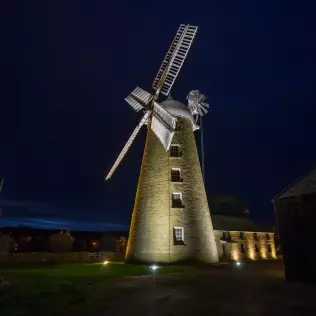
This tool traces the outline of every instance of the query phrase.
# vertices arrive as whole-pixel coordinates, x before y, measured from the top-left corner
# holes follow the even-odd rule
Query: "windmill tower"
[[[172,99],[169,94],[173,84],[181,68],[196,34],[198,27],[189,25],[180,25],[175,37],[165,57],[152,86],[154,90],[153,94],[149,93],[138,87],[124,100],[136,111],[144,111],[143,116],[118,157],[105,179],[109,179],[125,155],[142,126],[146,124],[148,129],[132,218],[126,254],[126,262],[165,263],[175,263],[192,261],[217,262],[218,258],[215,240],[195,139],[193,132],[198,128],[198,117],[206,113],[208,105],[205,101],[205,97],[196,90],[189,93],[188,98],[188,106]],[[164,102],[157,102],[161,94],[168,97]]]

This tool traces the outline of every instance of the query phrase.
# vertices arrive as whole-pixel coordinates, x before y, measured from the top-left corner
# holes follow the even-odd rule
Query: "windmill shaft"
[[[173,136],[172,145],[177,144],[181,149],[181,156],[174,158],[170,157],[170,153],[163,148],[151,128],[148,128],[146,141],[131,223],[125,262],[160,263],[176,263],[188,261],[199,261],[211,263],[219,261],[205,189],[194,136],[192,129],[192,122],[182,117],[177,117],[177,122],[181,129]],[[181,171],[181,182],[171,182],[171,172],[173,168]],[[176,191],[182,198],[181,204],[173,205],[172,196]],[[175,228],[181,228],[183,233],[183,240],[175,240]],[[183,104],[182,111],[187,110]],[[170,103],[175,101],[164,101]]]

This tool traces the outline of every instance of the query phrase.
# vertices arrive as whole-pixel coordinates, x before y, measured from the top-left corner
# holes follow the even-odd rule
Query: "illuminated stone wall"
[[[215,233],[218,252],[220,259],[239,260],[251,259],[252,260],[259,260],[276,258],[276,250],[274,238],[274,233],[268,232],[254,232],[226,231],[222,231],[216,230]],[[240,245],[244,245],[244,252],[242,252],[242,246]],[[227,237],[223,237],[226,233]],[[223,251],[223,247],[225,247],[225,251]]]
[[[179,131],[175,133],[172,144],[180,145],[181,157],[171,158],[162,146],[157,138],[149,128],[148,130],[132,218],[126,254],[126,262],[136,261],[143,262],[171,263],[191,261],[218,262],[218,258],[211,219],[198,156],[196,145],[191,123],[184,119],[178,118]],[[182,194],[183,207],[172,208],[171,192],[178,192]],[[180,168],[183,181],[179,182],[171,182],[171,168]],[[184,227],[184,242],[175,242],[174,227]]]

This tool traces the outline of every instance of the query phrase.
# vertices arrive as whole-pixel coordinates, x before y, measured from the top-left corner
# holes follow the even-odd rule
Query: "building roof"
[[[307,173],[296,180],[289,186],[276,196],[273,200],[291,197],[305,195],[313,193],[316,193],[316,167],[315,167]]]
[[[235,231],[241,231],[260,232],[264,232],[271,231],[272,233],[272,228],[268,229],[267,227],[264,228],[260,225],[255,224],[252,220],[247,217],[243,216],[233,216],[221,215],[213,214],[215,215],[211,215],[214,230]]]

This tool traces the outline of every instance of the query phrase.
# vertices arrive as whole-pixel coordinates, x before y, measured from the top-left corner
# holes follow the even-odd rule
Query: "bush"
[[[80,238],[75,240],[74,239],[73,246],[73,251],[78,252],[83,252],[86,248],[86,244],[84,240]]]
[[[69,232],[65,232],[61,231],[61,232],[51,235],[48,240],[48,247],[49,251],[54,252],[68,252],[72,250],[73,240],[74,239],[70,236]]]
[[[0,253],[8,253],[13,252],[15,246],[15,242],[13,238],[8,234],[2,234],[4,235],[0,235]]]

